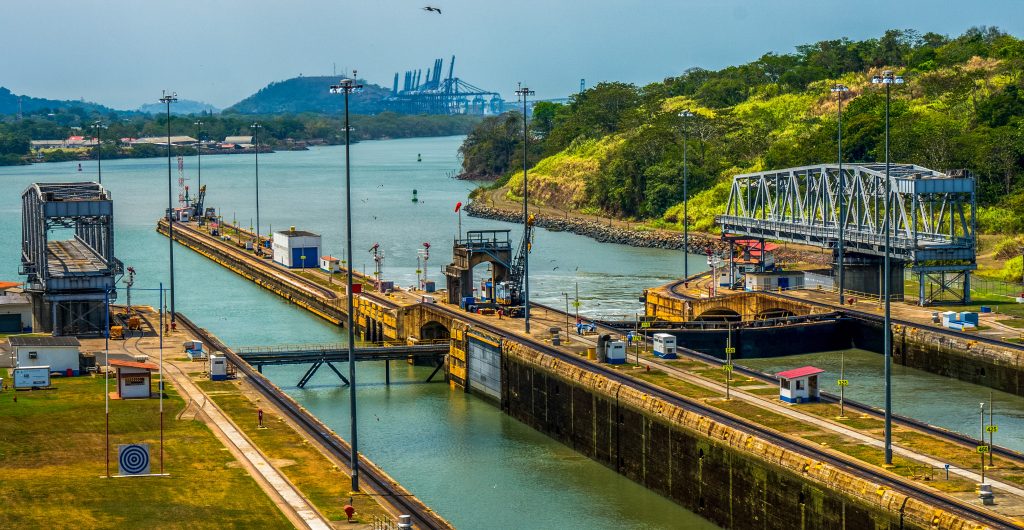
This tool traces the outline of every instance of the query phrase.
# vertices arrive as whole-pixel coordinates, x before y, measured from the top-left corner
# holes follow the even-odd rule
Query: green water
[[[461,528],[714,528],[708,522],[502,414],[496,407],[441,384],[422,384],[429,371],[396,364],[392,375],[398,383],[385,388],[381,363],[359,364],[360,448],[405,486]],[[385,277],[405,286],[415,281],[416,251],[425,240],[433,244],[428,273],[440,285],[458,220],[454,204],[465,199],[473,184],[444,177],[459,164],[455,154],[461,137],[363,142],[352,147],[355,266],[360,269],[372,263],[367,249],[378,241],[386,252]],[[603,244],[569,234],[539,230],[534,244],[531,290],[535,301],[561,305],[578,280],[583,314],[630,315],[643,309],[637,298],[641,288],[665,282],[682,268],[681,253]],[[181,246],[175,248],[176,307],[232,345],[342,341],[342,334],[333,327]],[[343,243],[342,148],[326,147],[304,152],[282,152],[260,157],[260,214],[263,233],[292,225],[324,234],[324,251],[338,255]],[[157,304],[152,292],[141,291],[167,281],[167,240],[153,230],[167,200],[166,159],[104,161],[103,180],[115,200],[116,255],[138,271],[133,303]],[[20,194],[31,182],[94,180],[95,162],[85,162],[80,173],[76,162],[0,168],[0,249],[0,280],[16,280],[20,254]],[[230,155],[203,157],[203,183],[208,185],[207,204],[245,224],[255,217],[252,156]],[[345,437],[348,425],[347,390],[338,386],[329,370],[322,370],[305,390],[294,388],[303,367],[269,368],[266,374]],[[520,228],[515,225],[463,217],[463,228]],[[195,158],[185,158],[187,176],[194,179]],[[696,271],[704,260],[696,256],[689,266]],[[419,203],[411,203],[412,189],[418,190]]]
[[[939,426],[976,437],[980,436],[979,403],[986,402],[985,422],[988,423],[988,401],[992,396],[995,408],[994,421],[999,427],[994,443],[1024,452],[1024,398],[961,381],[894,364],[892,366],[892,405],[894,414],[911,417]],[[770,373],[812,364],[827,371],[818,377],[822,390],[838,395],[841,365],[845,364],[844,376],[849,382],[844,395],[850,399],[878,407],[884,407],[884,358],[876,353],[857,349],[762,359],[744,359],[736,363]]]

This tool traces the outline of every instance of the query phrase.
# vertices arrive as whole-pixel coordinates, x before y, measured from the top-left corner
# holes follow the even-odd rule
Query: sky
[[[1021,38],[1024,34],[1024,0],[745,0],[521,0],[517,2],[482,0],[178,0],[159,2],[145,0],[0,0],[0,84],[17,94],[58,99],[83,99],[126,110],[158,99],[165,88],[183,98],[207,102],[223,109],[271,82],[301,75],[327,75],[357,68],[360,77],[390,88],[395,71],[429,67],[435,58],[456,57],[455,75],[477,86],[502,93],[509,100],[519,81],[535,90],[538,99],[564,97],[578,90],[581,78],[590,86],[602,81],[654,82],[696,66],[712,69],[748,62],[767,52],[788,53],[797,45],[844,37],[859,39],[877,37],[889,28],[910,28],[955,36],[974,25],[994,25]],[[425,4],[441,8],[441,15],[421,10]]]

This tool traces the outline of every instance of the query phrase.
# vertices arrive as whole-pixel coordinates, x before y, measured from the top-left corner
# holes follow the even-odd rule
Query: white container
[[[676,352],[677,345],[675,336],[667,333],[657,333],[653,335],[653,351],[656,356],[668,359],[673,359],[677,357]]]
[[[210,366],[209,371],[211,380],[218,381],[227,379],[227,365],[226,358],[222,355],[210,355],[209,360]]]
[[[20,367],[14,369],[14,389],[25,388],[29,389],[34,388],[45,388],[50,386],[50,366],[33,366],[29,367]]]
[[[607,363],[612,364],[621,364],[625,363],[626,357],[626,344],[622,341],[609,341],[606,346],[606,355]]]

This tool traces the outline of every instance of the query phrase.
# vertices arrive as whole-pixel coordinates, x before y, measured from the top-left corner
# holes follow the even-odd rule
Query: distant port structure
[[[396,71],[391,94],[383,100],[388,111],[405,114],[474,115],[495,115],[504,112],[504,101],[499,93],[481,88],[454,76],[455,55],[453,55],[449,64],[446,77],[442,77],[443,60],[439,58],[435,60],[432,66],[424,70],[407,70],[402,77]]]

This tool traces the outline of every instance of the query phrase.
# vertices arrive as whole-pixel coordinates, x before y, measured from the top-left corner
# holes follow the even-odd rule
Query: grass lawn
[[[345,521],[346,517],[342,509],[349,499],[350,478],[317,449],[310,445],[278,415],[268,410],[264,410],[264,424],[267,428],[259,429],[257,422],[257,406],[236,387],[240,381],[218,382],[198,379],[196,382],[211,398],[253,442],[274,465],[331,521]],[[353,505],[357,511],[355,519],[364,522],[371,522],[374,515],[390,518],[371,496],[361,493],[353,495]]]
[[[291,528],[290,523],[213,434],[201,421],[174,419],[184,403],[171,388],[165,401],[165,471],[170,477],[100,478],[105,473],[103,379],[98,377],[54,378],[54,390],[0,393],[0,515],[0,519],[7,528]],[[158,399],[111,401],[111,474],[117,474],[117,444],[149,442],[154,473],[159,471],[159,430]]]

